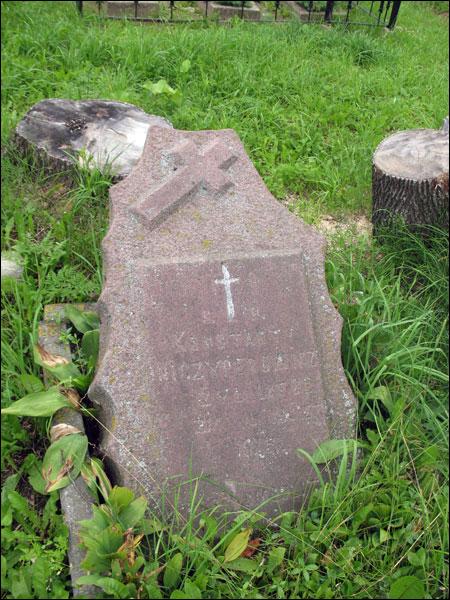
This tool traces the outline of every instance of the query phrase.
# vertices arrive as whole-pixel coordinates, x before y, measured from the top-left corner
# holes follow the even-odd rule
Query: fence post
[[[397,18],[401,3],[401,0],[399,1],[394,0],[392,8],[388,25],[387,24],[388,29],[393,30],[395,26],[397,19]]]
[[[334,2],[333,0],[327,0],[327,2],[325,12],[325,16],[324,18],[326,22],[331,22],[332,19]]]
[[[138,1],[135,0],[134,3],[134,18],[137,19],[138,13]]]
[[[77,0],[76,3],[76,5],[80,15],[81,17],[83,14],[83,1],[81,0]]]
[[[276,0],[275,5],[275,22],[277,19],[278,11],[280,4],[280,0]]]
[[[245,18],[244,17],[244,14],[245,0],[243,0],[241,3],[241,19]]]
[[[172,0],[170,2],[170,21],[173,21],[173,15],[174,1]]]
[[[351,11],[353,2],[352,1],[348,1],[347,5],[346,22],[347,23],[349,22],[349,18],[350,12]]]
[[[377,25],[379,25],[381,20],[384,6],[385,2],[385,0],[381,0],[379,10],[378,19],[377,21]]]

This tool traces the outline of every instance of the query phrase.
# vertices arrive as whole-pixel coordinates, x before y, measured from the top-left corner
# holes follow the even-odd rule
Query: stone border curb
[[[80,565],[84,558],[84,554],[79,545],[79,521],[92,518],[92,510],[93,498],[80,474],[75,481],[68,486],[60,490],[60,500],[62,513],[69,530],[69,540],[68,555],[73,597],[95,598],[99,590],[93,586],[76,586],[75,583],[78,578],[85,574]],[[60,341],[61,334],[68,329],[68,320],[65,316],[64,309],[68,304],[52,304],[44,307],[44,319],[39,323],[38,334],[38,342],[49,352],[70,359],[72,358],[69,342]],[[77,428],[85,434],[85,430],[81,413],[71,408],[64,408],[55,413],[54,424],[64,423]],[[95,310],[96,304],[72,304],[80,310]]]
[[[221,5],[215,2],[208,2],[208,16],[213,15],[213,13],[218,13],[220,21],[228,20],[234,17],[239,17],[243,14],[243,20],[248,20],[257,21],[261,20],[261,13],[260,8],[254,1],[250,7],[244,7],[243,13],[241,6],[231,6]],[[206,3],[200,0],[199,4],[205,12],[206,8]]]

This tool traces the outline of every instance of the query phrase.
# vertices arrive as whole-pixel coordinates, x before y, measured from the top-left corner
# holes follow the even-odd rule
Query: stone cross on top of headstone
[[[226,175],[225,171],[236,158],[224,144],[218,141],[206,145],[199,150],[193,142],[188,139],[177,144],[168,152],[168,156],[177,163],[173,168],[175,172],[173,176],[149,193],[144,193],[143,198],[138,200],[133,208],[139,214],[147,221],[148,227],[154,228],[171,213],[185,202],[203,185],[212,193],[220,193],[233,185],[231,181]],[[181,161],[181,168],[176,166]],[[208,165],[208,171],[205,170],[205,165]]]
[[[312,453],[323,440],[354,437],[355,401],[344,374],[340,354],[341,319],[330,300],[324,276],[324,238],[274,200],[249,159],[237,135],[232,130],[189,132],[152,126],[141,159],[128,177],[110,189],[111,223],[104,244],[105,283],[99,302],[101,317],[101,350],[98,370],[89,395],[100,407],[102,419],[107,429],[101,444],[119,483],[144,492],[157,507],[163,494],[169,499],[177,486],[193,478],[200,478],[199,490],[206,506],[220,505],[227,509],[255,508],[277,495],[277,499],[260,508],[270,514],[297,506],[315,477],[310,465],[297,452],[298,447]],[[189,485],[183,485],[178,508],[187,513]]]

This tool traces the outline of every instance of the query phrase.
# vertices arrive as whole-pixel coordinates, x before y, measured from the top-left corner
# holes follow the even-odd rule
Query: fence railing
[[[87,6],[94,6],[98,14],[110,19],[126,18],[138,21],[161,23],[177,23],[212,19],[221,24],[235,17],[250,21],[254,23],[283,22],[294,19],[307,23],[317,23],[355,25],[394,28],[398,17],[401,1],[355,1],[341,2],[335,1],[317,2],[313,1],[303,2],[288,1],[258,2],[239,1],[235,2],[206,1],[200,2],[177,2],[172,0],[167,2],[147,2],[114,0],[90,2],[75,1],[81,16]]]

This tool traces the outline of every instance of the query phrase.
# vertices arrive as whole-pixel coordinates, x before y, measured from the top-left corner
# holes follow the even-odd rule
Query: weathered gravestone
[[[343,372],[340,354],[341,319],[330,301],[324,277],[324,238],[285,209],[269,193],[233,130],[189,132],[152,127],[141,159],[130,176],[111,188],[111,225],[103,244],[106,281],[99,302],[101,321],[101,358],[90,396],[100,407],[103,421],[109,431],[101,441],[118,481],[146,493],[157,505],[163,491],[194,476],[203,478],[199,488],[207,506],[220,504],[228,508],[255,507],[277,493],[285,496],[266,508],[272,514],[297,505],[314,476],[309,464],[296,453],[300,447],[312,452],[325,439],[354,437],[355,401]],[[181,507],[185,512],[188,493],[186,485],[181,494]]]
[[[151,125],[171,127],[170,123],[161,117],[147,114],[142,110],[128,103],[100,100],[88,100],[46,99],[34,105],[20,122],[15,130],[15,142],[21,150],[30,150],[40,158],[47,168],[58,172],[70,169],[75,159],[81,164],[90,168],[95,167],[102,171],[108,168],[117,179],[127,176],[140,157],[142,153],[148,130]]]

